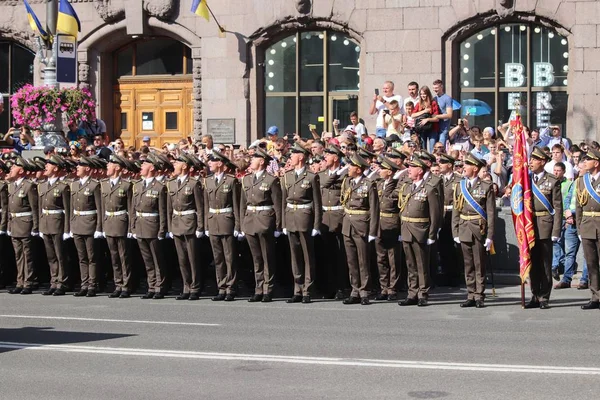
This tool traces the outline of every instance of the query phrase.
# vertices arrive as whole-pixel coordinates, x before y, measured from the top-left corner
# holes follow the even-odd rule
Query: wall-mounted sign
[[[77,83],[77,43],[75,37],[68,35],[62,35],[58,34],[56,38],[57,42],[56,44],[57,50],[57,67],[56,65],[57,82],[62,83],[70,83],[74,84]]]
[[[207,119],[207,130],[208,134],[212,135],[214,143],[219,144],[234,144],[236,139],[235,138],[235,119]]]

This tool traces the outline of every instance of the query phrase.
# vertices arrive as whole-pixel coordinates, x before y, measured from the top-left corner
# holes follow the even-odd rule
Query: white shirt
[[[181,185],[185,180],[186,180],[188,175],[186,174],[184,175],[179,177],[178,180]]]
[[[255,174],[256,179],[259,179],[264,175],[265,171],[266,170],[259,170],[261,171],[256,171]]]
[[[294,171],[297,177],[298,176],[299,176],[304,173],[304,172],[306,168],[307,167],[303,167],[299,169],[297,169]]]
[[[223,178],[224,176],[224,172],[220,172],[222,173],[216,174],[214,176],[215,182],[219,183]]]
[[[404,103],[405,106],[408,102],[412,102],[413,106],[417,106],[416,105],[419,101],[419,97],[413,98],[409,96],[410,97],[405,98]]]
[[[339,167],[336,168],[332,170],[331,168],[328,172],[328,175],[331,176],[336,175],[339,170]]]
[[[387,105],[393,100],[397,100],[399,108],[403,106],[402,96],[398,95],[393,95],[389,97],[382,96],[386,103],[384,103],[378,100],[376,102],[377,117],[376,124],[376,128],[384,128],[384,114],[383,109],[387,109]]]
[[[425,176],[424,178],[416,182],[413,182],[413,186],[414,184],[413,188],[416,188],[420,186],[425,179]]]
[[[80,178],[80,186],[83,186],[89,181],[90,177],[88,176],[89,177]]]
[[[537,181],[540,181],[544,174],[544,171],[541,172],[537,174],[533,174],[533,177],[532,178],[535,183],[537,177]]]
[[[111,186],[116,186],[119,182],[120,178],[118,177],[114,179],[109,179]]]
[[[565,166],[565,178],[569,180],[573,180],[574,179],[574,175],[573,166],[568,162],[562,162]],[[549,173],[552,174],[554,173],[554,167],[557,162],[555,160],[551,160],[545,164],[544,170]]]
[[[355,178],[354,177],[353,181],[355,185],[359,183],[362,177],[363,176],[359,176]]]
[[[57,182],[59,178],[55,177],[53,178],[49,178],[48,181],[49,185],[52,186]]]
[[[147,187],[149,187],[152,183],[154,179],[154,177],[149,177],[151,178],[145,178],[144,180],[146,188]]]
[[[15,186],[18,186],[16,187],[20,186],[24,179],[24,176],[23,178],[19,178],[19,179],[15,181]]]

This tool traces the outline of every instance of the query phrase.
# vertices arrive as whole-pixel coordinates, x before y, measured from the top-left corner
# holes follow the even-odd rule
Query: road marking
[[[143,324],[170,325],[193,326],[221,326],[221,324],[186,322],[159,321],[145,320],[133,320],[111,319],[85,318],[56,316],[44,316],[22,315],[0,315],[0,318],[9,318],[32,319],[55,320],[63,320],[84,321],[103,322],[120,323]]]
[[[600,368],[557,366],[494,364],[462,363],[418,361],[396,360],[317,357],[251,354],[205,352],[166,350],[135,348],[105,347],[73,345],[57,345],[33,343],[0,342],[0,348],[18,350],[67,352],[68,353],[85,353],[109,355],[195,359],[234,361],[242,361],[330,366],[346,366],[384,368],[420,369],[460,371],[491,372],[541,374],[596,375],[600,375]]]

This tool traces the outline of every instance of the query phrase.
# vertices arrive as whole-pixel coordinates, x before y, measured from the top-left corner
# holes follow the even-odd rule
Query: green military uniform
[[[445,282],[451,286],[459,287],[464,275],[464,269],[461,254],[462,252],[457,249],[458,244],[455,243],[452,228],[452,213],[454,206],[454,197],[455,189],[459,187],[462,176],[455,172],[451,172],[441,176],[444,194],[443,199],[443,221],[438,240],[438,246],[440,258],[440,265],[445,278]],[[455,159],[446,154],[441,154],[438,163],[454,164]]]

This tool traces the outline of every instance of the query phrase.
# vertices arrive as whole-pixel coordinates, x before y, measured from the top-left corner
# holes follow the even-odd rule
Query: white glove
[[[283,228],[282,233],[287,236],[288,234],[287,229],[285,228]]]
[[[35,237],[39,236],[39,232],[33,231],[31,232],[31,236]]]
[[[106,238],[106,233],[104,232],[102,232],[102,237],[105,238]]]
[[[72,239],[74,236],[72,231],[70,231],[69,234],[69,235]]]
[[[398,237],[398,242],[401,242],[402,241],[402,237],[400,234]]]
[[[579,240],[581,243],[582,239],[581,235],[578,235]],[[10,237],[10,232],[8,234]]]
[[[349,165],[345,165],[345,166],[339,169],[336,173],[338,176],[343,174],[349,167]]]
[[[209,231],[207,230],[204,232],[205,236],[209,237]]]
[[[237,230],[234,230],[233,235],[236,239],[240,234]]]
[[[132,233],[132,238],[135,239],[137,239],[137,235],[134,233],[133,235]]]
[[[375,240],[377,238],[374,236],[369,235],[368,238],[368,242],[371,242]]]
[[[171,239],[173,239],[173,235],[172,232],[167,232],[166,237],[166,238]]]
[[[94,233],[94,239],[102,238],[103,236],[102,237],[102,232],[96,231]]]
[[[133,239],[134,237],[134,235],[133,234],[129,232],[128,234],[127,232],[127,239]]]
[[[459,237],[454,237],[453,240],[454,238],[454,243],[455,241],[458,245],[459,244],[461,243]]]
[[[7,233],[4,231],[0,231],[0,236],[4,235]]]
[[[427,239],[427,245],[431,245],[436,242],[435,241],[434,239],[433,239]]]
[[[556,237],[552,236],[551,239],[552,242],[557,242],[559,241],[559,237]]]
[[[62,241],[65,241],[69,239],[70,239],[70,237],[69,233],[63,233],[62,239],[64,240]]]
[[[313,237],[318,236],[316,235],[320,235],[320,231],[315,229],[313,229],[311,235]]]
[[[11,231],[7,231],[7,235],[10,236],[12,236]]]
[[[282,233],[279,231],[274,231],[274,236],[275,238],[279,238],[280,237]]]
[[[244,239],[245,235],[245,233],[243,232],[239,232],[238,236],[237,237],[238,241],[242,241]]]
[[[39,237],[43,239],[44,235],[42,232],[39,232]]]
[[[200,231],[196,231],[195,234],[197,238],[202,238],[204,236],[204,232]]]
[[[487,252],[488,251],[491,249],[492,244],[492,240],[488,238],[485,241],[484,246]]]
[[[160,241],[166,239],[163,237],[159,236],[156,238]]]

